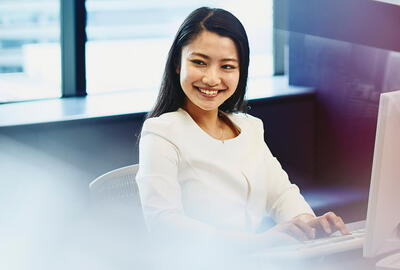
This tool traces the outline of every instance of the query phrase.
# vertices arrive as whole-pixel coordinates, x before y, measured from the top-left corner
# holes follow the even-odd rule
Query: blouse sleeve
[[[283,169],[278,161],[272,154],[266,143],[264,141],[264,132],[262,120],[259,120],[259,129],[261,129],[262,139],[265,155],[266,167],[268,178],[267,182],[268,188],[266,210],[277,223],[287,221],[301,214],[308,213],[315,216],[314,212],[301,194],[297,185],[291,183],[287,174]]]

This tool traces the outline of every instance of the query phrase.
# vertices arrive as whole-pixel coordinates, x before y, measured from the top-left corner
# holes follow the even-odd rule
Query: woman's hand
[[[302,214],[294,218],[294,220],[300,219],[301,220],[314,230],[314,237],[308,239],[318,238],[326,236],[340,230],[341,234],[350,234],[343,221],[341,217],[332,212],[328,212],[320,216],[316,217],[310,214]]]
[[[313,228],[300,218],[297,217],[289,221],[277,224],[273,227],[260,235],[261,245],[264,247],[273,247],[285,245],[296,244],[300,242],[306,240],[315,238],[315,229]]]
[[[308,223],[301,218],[296,217],[289,221],[277,224],[272,228],[269,231],[274,234],[279,235],[283,234],[286,235],[286,240],[289,242],[293,242],[304,241],[306,240],[315,238],[315,230],[312,226],[308,225]]]
[[[307,217],[305,217],[306,221],[305,221],[308,225],[316,230],[316,238],[317,238],[329,235],[337,231],[340,231],[342,235],[350,234],[350,233],[346,227],[341,217],[332,212],[328,212],[323,215],[318,217],[314,217],[310,215],[308,215],[312,217],[311,218]],[[299,218],[305,218],[300,215]]]
[[[343,234],[350,234],[345,225],[341,217],[338,216],[332,212],[328,212],[321,216],[315,217],[310,214],[302,214],[296,217],[289,221],[281,223],[276,225],[272,228],[264,233],[271,240],[276,240],[271,242],[281,245],[282,244],[289,244],[312,239],[323,237],[329,235],[338,230]]]

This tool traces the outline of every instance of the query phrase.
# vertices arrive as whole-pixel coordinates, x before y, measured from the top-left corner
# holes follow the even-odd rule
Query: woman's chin
[[[201,109],[200,110],[208,112],[217,111],[219,107],[218,105],[202,104],[196,104],[197,109]]]
[[[205,111],[214,111],[218,110],[219,106],[219,104],[212,105],[210,104],[206,104],[208,105],[203,105],[197,106],[201,109]]]

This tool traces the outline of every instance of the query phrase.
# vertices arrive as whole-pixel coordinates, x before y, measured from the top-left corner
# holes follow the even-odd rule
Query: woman
[[[192,12],[185,20],[179,29],[169,52],[161,88],[155,107],[149,114],[143,126],[139,147],[139,170],[137,177],[144,215],[149,229],[157,235],[180,237],[207,241],[216,239],[238,248],[245,245],[248,250],[257,250],[286,242],[315,238],[317,232],[328,234],[339,229],[344,235],[348,232],[341,218],[330,212],[317,218],[296,187],[291,182],[264,142],[263,124],[260,120],[245,113],[246,108],[244,98],[248,74],[249,52],[247,35],[240,21],[230,13],[221,9],[212,9],[203,7]],[[273,228],[261,233],[256,233],[266,212],[278,223]]]

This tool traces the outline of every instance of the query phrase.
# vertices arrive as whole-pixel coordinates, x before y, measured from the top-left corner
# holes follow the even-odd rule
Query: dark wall
[[[341,185],[369,186],[373,154],[379,99],[380,93],[400,89],[400,53],[392,50],[400,51],[400,37],[395,29],[400,29],[400,7],[372,1],[341,1],[309,1],[311,5],[304,5],[303,1],[289,1],[289,27],[290,32],[289,45],[289,79],[291,84],[311,86],[316,88],[316,179],[324,184]]]
[[[353,0],[304,0],[302,1],[290,0],[277,1],[276,4],[288,7],[288,11],[287,22],[278,21],[277,28],[290,31],[292,33],[298,33],[343,41],[387,50],[400,51],[400,36],[396,33],[400,25],[400,6],[377,1]]]
[[[297,95],[290,97],[271,99],[267,103],[263,100],[254,100],[249,103],[250,107],[249,113],[263,120],[265,132],[264,137],[274,156],[280,161],[282,166],[287,172],[292,181],[302,188],[306,188],[315,185],[314,179],[315,147],[315,96],[313,92],[309,94]]]

